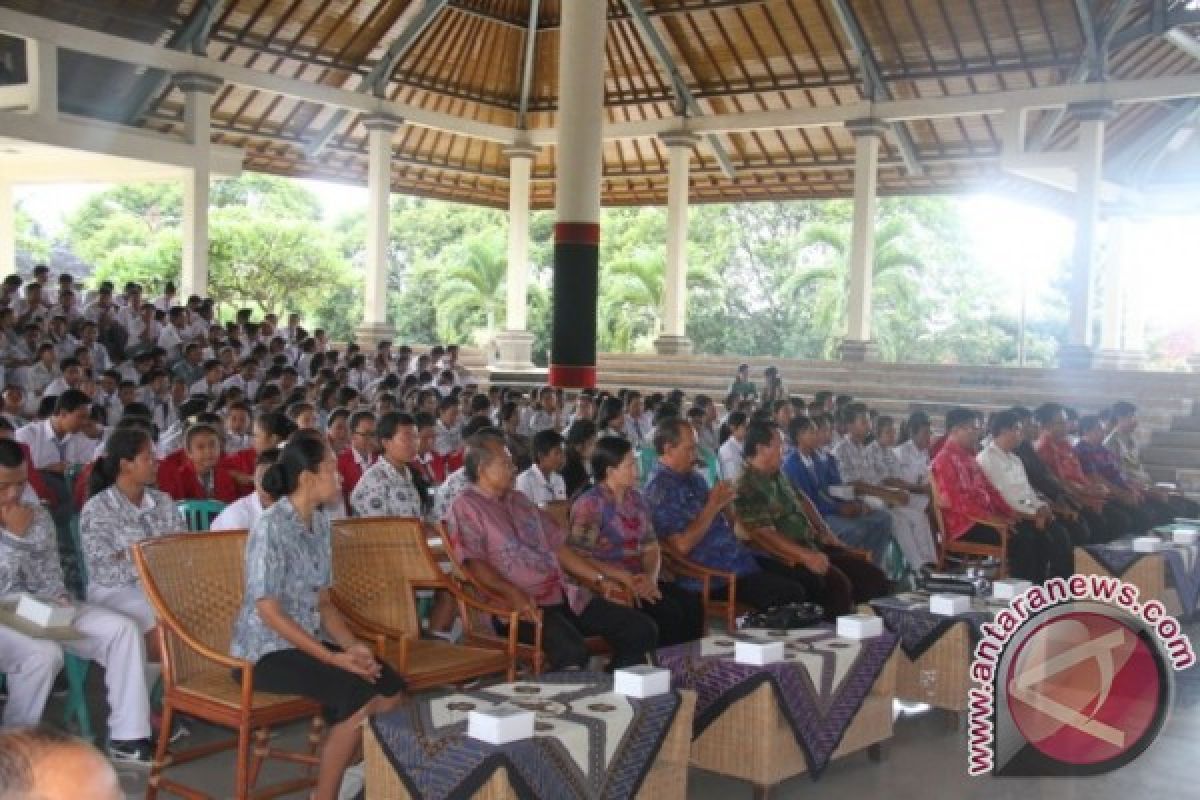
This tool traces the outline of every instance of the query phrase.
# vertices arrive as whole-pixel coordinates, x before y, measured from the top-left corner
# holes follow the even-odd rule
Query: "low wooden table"
[[[1139,588],[1140,603],[1155,599],[1161,602],[1169,614],[1182,619],[1192,616],[1197,610],[1197,584],[1200,580],[1200,545],[1169,545],[1169,549],[1151,553],[1132,553],[1130,540],[1118,540],[1111,543],[1075,548],[1075,571],[1080,574],[1092,574],[1116,577]]]
[[[874,640],[839,640],[828,629],[779,632],[740,630],[736,638],[785,638],[795,649],[789,649],[787,662],[759,667],[731,663],[731,635],[715,635],[695,643],[659,650],[659,663],[672,670],[676,686],[698,690],[697,735],[692,744],[691,763],[699,768],[752,783],[756,797],[765,798],[776,784],[794,776],[819,771],[831,761],[866,749],[873,761],[882,757],[881,744],[892,736],[892,708],[896,676],[895,637],[887,633]],[[808,742],[798,732],[796,723],[822,725],[827,721],[835,750],[821,754],[815,771],[809,767],[814,755]],[[830,690],[814,702],[830,715],[820,722],[814,709],[799,721],[791,692],[810,692],[817,685]],[[745,670],[741,685],[731,685],[727,675],[711,679],[715,672],[729,673]],[[850,712],[834,710],[843,698],[858,706]],[[841,662],[843,652],[852,661]]]
[[[896,695],[899,699],[926,704],[954,713],[953,724],[958,725],[958,716],[968,708],[968,691],[970,687],[970,665],[982,624],[992,619],[995,613],[1007,604],[1002,601],[975,599],[971,611],[952,617],[941,617],[928,611],[928,593],[910,592],[871,601],[872,610],[884,619],[885,626],[900,638],[897,668]]]
[[[579,717],[574,711],[585,712],[588,706],[595,708],[598,702],[607,706],[615,705],[611,691],[611,677],[585,673],[559,673],[534,680],[501,685],[475,691],[418,698],[414,703],[441,703],[441,707],[461,711],[462,720],[466,719],[467,705],[493,706],[498,696],[507,695],[516,699],[517,704],[543,705],[537,711],[540,728]],[[674,718],[635,795],[640,800],[686,800],[695,695],[692,691],[677,692],[678,704]],[[364,770],[367,800],[407,799],[413,796],[397,768],[394,753],[389,755],[374,726],[369,723],[364,732]],[[543,800],[566,800],[570,797],[592,798],[580,778],[574,793],[559,793],[543,797],[526,782],[516,780],[509,766],[499,766],[478,786],[470,791],[453,791],[451,797],[468,797],[472,800],[511,800],[532,795]],[[567,696],[527,691],[538,687],[549,693],[561,688],[562,682],[579,683],[594,682],[592,693],[569,692]],[[431,758],[455,737],[436,739],[432,737],[425,743]],[[571,757],[563,749],[545,749],[544,758],[569,761]],[[534,738],[568,735],[542,730]],[[527,791],[518,791],[514,783],[524,786]],[[420,712],[424,720],[430,713]],[[591,759],[599,757],[593,751]]]

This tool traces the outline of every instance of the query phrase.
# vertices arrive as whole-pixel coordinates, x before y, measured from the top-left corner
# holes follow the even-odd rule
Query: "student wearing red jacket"
[[[239,498],[239,489],[227,470],[219,464],[221,454],[220,435],[215,427],[205,424],[190,427],[186,434],[184,448],[166,457],[159,463],[157,475],[157,487],[177,501],[192,499],[215,499],[229,504]]]
[[[341,479],[341,486],[347,509],[350,496],[365,470],[373,464],[378,457],[379,445],[375,435],[376,423],[375,415],[369,411],[356,411],[350,418],[351,446],[342,452],[337,458],[337,469]]]
[[[236,485],[239,497],[247,496],[255,490],[254,477],[258,456],[265,451],[281,447],[296,428],[295,424],[283,414],[278,412],[268,412],[257,416],[253,426],[253,446],[223,456],[220,461],[218,467],[226,472]]]

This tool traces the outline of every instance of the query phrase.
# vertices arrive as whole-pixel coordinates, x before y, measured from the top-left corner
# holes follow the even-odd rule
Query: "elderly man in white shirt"
[[[990,427],[991,441],[975,458],[990,481],[1002,495],[1007,503],[1020,515],[1041,521],[1053,518],[1050,504],[1035,491],[1030,483],[1022,461],[1013,451],[1020,442],[1019,422],[1016,416],[1004,411],[993,415]],[[1001,427],[1011,421],[1008,428]]]
[[[544,430],[537,433],[533,438],[532,444],[534,463],[517,477],[515,487],[519,491],[537,506],[544,507],[550,503],[567,501],[567,495],[565,483],[559,472],[565,464],[564,440],[561,434],[552,430]]]

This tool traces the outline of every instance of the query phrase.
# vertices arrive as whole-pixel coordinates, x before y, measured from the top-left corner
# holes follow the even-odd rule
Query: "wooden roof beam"
[[[686,83],[667,47],[639,0],[623,0],[624,5],[629,12],[635,26],[648,45],[663,69],[667,72],[675,94],[677,114],[684,117],[702,117],[704,113]],[[705,137],[714,155],[726,176],[732,179],[736,176],[736,170],[729,155],[724,146],[715,134],[710,134]]]
[[[168,48],[193,53],[202,56],[206,54],[206,47],[213,23],[219,14],[225,0],[199,0],[179,29],[172,34],[165,44]],[[147,70],[139,76],[117,118],[129,125],[135,125],[147,111],[152,101],[166,89],[171,79],[170,74],[157,70]]]
[[[1091,12],[1091,5],[1095,0],[1075,0],[1085,37],[1084,54],[1068,80],[1072,85],[1087,81],[1102,82],[1107,79],[1107,63],[1114,36],[1137,0],[1119,0],[1102,22],[1097,22]],[[1067,113],[1062,107],[1042,119],[1035,130],[1030,134],[1027,149],[1033,153],[1044,149],[1051,135]]]
[[[522,130],[526,129],[530,95],[533,77],[536,48],[537,23],[540,7],[540,0],[531,0],[528,26],[523,44],[521,75],[520,76],[519,103],[517,121],[517,127]]]
[[[871,48],[860,22],[847,0],[831,0],[831,4],[843,31],[858,56],[860,68],[863,74],[864,93],[869,101],[890,100],[894,98]],[[907,126],[902,123],[892,127],[892,131],[907,169],[910,175],[920,175],[924,173],[917,147]]]
[[[446,4],[449,0],[425,0],[423,5],[415,10],[405,23],[401,31],[389,45],[385,54],[360,81],[357,91],[371,94],[380,98],[384,97],[388,81],[399,62]],[[305,155],[310,160],[317,156],[343,123],[349,111],[340,108],[322,129],[318,131],[305,149]]]

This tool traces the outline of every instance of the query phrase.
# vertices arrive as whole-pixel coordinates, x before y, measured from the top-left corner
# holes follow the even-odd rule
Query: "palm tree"
[[[783,296],[812,310],[809,317],[817,335],[823,336],[820,357],[832,358],[846,331],[849,272],[850,230],[848,226],[815,225],[808,228],[801,237],[800,262],[809,262],[788,279],[782,287]],[[872,329],[882,357],[888,360],[896,360],[904,332],[918,312],[918,298],[921,276],[925,270],[924,262],[906,247],[907,226],[903,219],[891,219],[879,226],[875,233],[872,291]]]
[[[439,285],[435,295],[437,328],[438,335],[444,341],[467,341],[480,326],[494,331],[505,319],[505,283],[507,264],[506,245],[499,231],[478,234],[467,239],[460,246],[446,251],[441,269],[436,277]]]
[[[600,328],[598,342],[601,349],[612,352],[631,352],[640,344],[645,344],[659,332],[664,294],[665,272],[665,255],[661,249],[637,249],[630,257],[608,265],[602,270],[599,307]],[[708,266],[689,264],[687,282],[689,289],[710,289],[719,287],[719,278]]]

